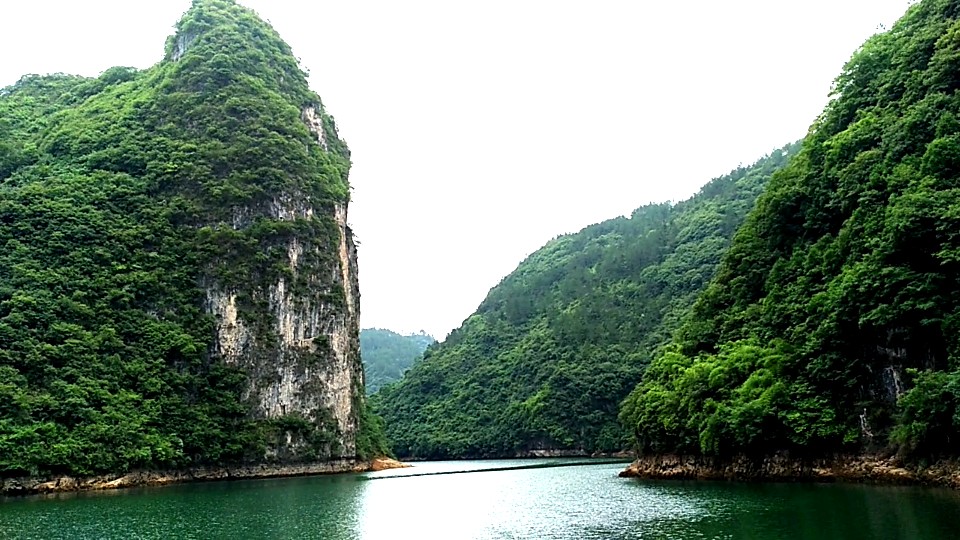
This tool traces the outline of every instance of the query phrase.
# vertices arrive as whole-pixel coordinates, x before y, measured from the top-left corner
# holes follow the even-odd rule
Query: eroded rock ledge
[[[960,464],[952,461],[942,461],[926,466],[905,463],[897,457],[871,455],[859,456],[839,456],[817,459],[802,459],[783,454],[758,459],[742,456],[723,460],[700,456],[662,455],[641,456],[620,473],[620,477],[633,477],[653,479],[701,479],[763,481],[834,481],[900,484],[919,484],[936,485],[960,489]]]
[[[314,463],[279,465],[253,465],[247,466],[199,468],[175,471],[136,471],[125,474],[120,474],[79,477],[64,476],[58,477],[29,477],[0,479],[0,495],[11,496],[79,491],[102,490],[161,485],[190,482],[287,477],[382,470],[410,466],[388,458],[378,458],[368,462],[345,459]]]
[[[391,458],[382,457],[380,458],[376,458],[368,464],[369,466],[360,471],[379,471],[391,469],[404,468],[412,467],[412,465],[405,463],[399,461]]]

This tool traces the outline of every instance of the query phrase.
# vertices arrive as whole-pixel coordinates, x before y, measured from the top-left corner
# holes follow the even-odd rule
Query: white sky
[[[523,259],[553,237],[622,214],[650,201],[683,200],[707,181],[802,136],[827,101],[831,83],[853,51],[882,25],[888,26],[906,10],[909,0],[748,0],[665,2],[634,0],[332,1],[240,0],[273,24],[311,72],[311,85],[335,117],[353,155],[351,221],[359,243],[362,325],[409,331],[425,330],[441,339],[472,312],[490,289]],[[146,68],[162,58],[164,40],[191,0],[0,0],[0,87],[14,83],[23,73],[67,72],[93,76],[116,64]]]

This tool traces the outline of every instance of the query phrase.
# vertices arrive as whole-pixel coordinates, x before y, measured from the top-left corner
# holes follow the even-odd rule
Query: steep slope
[[[374,393],[381,387],[396,381],[402,377],[403,373],[422,357],[423,353],[428,346],[436,342],[435,338],[422,332],[418,334],[401,335],[389,330],[383,329],[369,328],[360,330],[360,349],[364,367],[367,395]]]
[[[654,349],[662,342],[711,277],[731,236],[776,168],[783,166],[792,147],[787,147],[753,165],[709,182],[697,196],[676,205],[660,204],[639,208],[630,216],[613,219],[553,240],[524,261],[491,292],[475,312],[442,343],[428,348],[423,360],[410,369],[399,383],[384,388],[374,397],[398,455],[429,457],[506,456],[541,450],[566,450],[576,452],[616,451],[627,444],[616,417],[619,403],[639,379]]]
[[[643,382],[625,403],[623,419],[635,429],[640,450],[696,452],[714,456],[769,453],[780,449],[815,455],[885,448],[891,442],[905,452],[957,454],[960,449],[960,372],[960,295],[960,121],[960,1],[925,0],[912,6],[892,29],[869,40],[853,56],[836,82],[835,96],[810,131],[797,158],[774,179],[734,241],[718,273],[668,351],[653,362]]]
[[[227,0],[195,0],[167,44],[165,59],[146,71],[113,67],[94,80],[68,76],[27,76],[0,94],[0,308],[0,475],[82,474],[248,462],[306,462],[342,458],[349,462],[377,445],[377,434],[363,431],[363,377],[358,348],[358,300],[356,254],[347,220],[349,153],[286,43],[252,12]]]

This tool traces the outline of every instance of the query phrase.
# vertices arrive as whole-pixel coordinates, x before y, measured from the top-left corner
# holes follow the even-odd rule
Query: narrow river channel
[[[0,538],[162,538],[473,539],[787,539],[954,539],[960,537],[960,493],[942,489],[867,485],[645,481],[616,477],[625,464],[568,460],[421,462],[413,468],[372,473],[283,479],[187,484],[163,487],[39,497],[0,499]]]

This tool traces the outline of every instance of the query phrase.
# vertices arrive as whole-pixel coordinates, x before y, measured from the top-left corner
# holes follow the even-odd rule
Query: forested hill
[[[376,435],[367,429],[359,354],[356,255],[347,221],[349,153],[289,47],[269,25],[231,0],[195,0],[166,43],[165,57],[150,69],[111,68],[95,79],[64,75],[28,76],[0,91],[0,349],[0,476],[118,473],[135,469],[345,460],[381,451]]]
[[[644,379],[625,404],[623,418],[635,431],[641,451],[686,452],[720,456],[742,453],[760,455],[782,450],[814,455],[890,448],[918,458],[960,452],[960,207],[960,1],[925,0],[914,5],[889,31],[871,38],[852,57],[837,80],[835,94],[786,170],[777,174],[736,237],[719,270],[668,350],[653,361]]]
[[[535,449],[565,449],[589,452],[622,450],[627,442],[617,418],[618,405],[637,382],[656,347],[668,337],[704,285],[712,278],[723,251],[773,172],[785,164],[794,147],[787,147],[748,167],[740,168],[707,184],[695,197],[675,205],[666,203],[640,207],[629,217],[616,218],[555,239],[529,257],[491,291],[476,311],[442,343],[428,347],[423,360],[412,367],[398,383],[384,388],[374,396],[397,455],[427,457],[507,456]]]
[[[404,335],[385,329],[367,328],[360,331],[360,349],[365,371],[365,384],[368,395],[374,393],[381,387],[400,379],[404,372],[410,368],[421,357],[426,347],[437,341],[433,337],[424,333]]]

